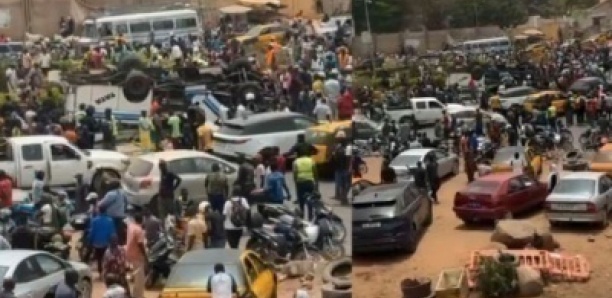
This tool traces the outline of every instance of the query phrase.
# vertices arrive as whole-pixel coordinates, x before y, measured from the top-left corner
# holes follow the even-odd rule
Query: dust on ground
[[[466,265],[471,251],[485,248],[488,244],[493,229],[492,225],[467,229],[452,211],[453,201],[456,192],[467,184],[467,177],[463,173],[445,181],[439,193],[440,203],[434,207],[434,221],[421,240],[417,251],[412,256],[400,253],[381,253],[377,255],[354,256],[353,272],[354,298],[402,298],[400,283],[403,278],[430,277],[433,285],[437,280],[438,274],[444,269],[462,267]],[[562,252],[584,255],[589,260],[592,270],[591,279],[585,283],[559,283],[548,285],[542,297],[549,298],[603,297],[609,297],[612,290],[612,258],[609,252],[612,247],[612,226],[603,231],[595,227],[587,226],[570,227],[552,229],[554,237],[560,242]],[[547,224],[545,217],[539,212],[521,217],[532,220],[538,224]],[[545,179],[549,176],[545,172],[541,177]]]

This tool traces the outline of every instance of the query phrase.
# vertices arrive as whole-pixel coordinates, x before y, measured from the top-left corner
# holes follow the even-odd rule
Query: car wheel
[[[608,207],[606,206],[604,206],[603,210],[600,212],[603,214],[599,215],[602,217],[602,221],[599,224],[599,226],[603,229],[607,228],[608,224],[609,224],[608,215]]]
[[[460,166],[458,160],[453,166],[452,171],[452,175],[455,176],[459,174],[460,170]]]
[[[79,284],[79,289],[81,293],[80,297],[83,298],[92,298],[92,286],[91,282],[87,279],[83,279]]]
[[[103,170],[98,170],[93,177],[91,182],[93,190],[99,194],[103,192],[104,186],[104,182],[109,180],[112,179],[119,179],[120,177],[119,173],[113,170],[105,169],[101,169]]]

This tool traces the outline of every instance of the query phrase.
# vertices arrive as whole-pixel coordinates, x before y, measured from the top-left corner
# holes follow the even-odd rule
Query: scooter
[[[175,242],[170,235],[163,233],[159,237],[158,241],[149,247],[148,261],[149,269],[145,281],[145,286],[148,290],[156,285],[160,277],[164,278],[168,278],[172,268],[177,262],[176,258],[174,258],[173,253],[175,250]]]

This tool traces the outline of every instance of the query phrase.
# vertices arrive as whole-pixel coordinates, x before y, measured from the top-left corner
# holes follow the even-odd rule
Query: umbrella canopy
[[[253,10],[249,7],[238,5],[231,5],[229,6],[223,7],[219,9],[220,12],[224,14],[243,14]]]

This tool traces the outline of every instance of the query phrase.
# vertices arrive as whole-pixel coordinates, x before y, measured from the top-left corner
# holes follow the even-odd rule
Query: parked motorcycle
[[[148,250],[148,267],[149,269],[145,281],[145,286],[148,290],[156,285],[160,277],[168,278],[172,268],[176,263],[177,261],[173,254],[175,250],[175,241],[171,236],[165,233],[162,233],[157,241],[150,246]]]
[[[582,151],[594,150],[598,147],[601,142],[600,140],[602,139],[603,135],[599,129],[593,129],[589,128],[579,136],[579,141]]]
[[[292,217],[287,215],[283,215],[278,222],[271,226],[267,226],[251,229],[251,236],[246,245],[246,248],[254,251],[261,255],[264,259],[272,263],[281,260],[289,261],[294,260],[322,260],[323,256],[317,247],[313,244],[309,243],[309,236],[313,236],[307,234],[304,226],[306,223],[297,217]],[[285,222],[287,218],[292,222]],[[314,225],[310,231],[313,233]]]

